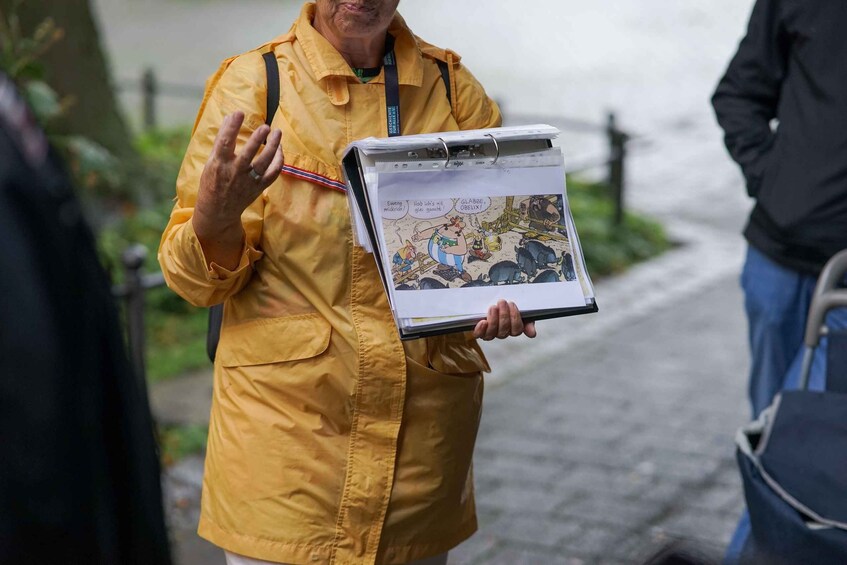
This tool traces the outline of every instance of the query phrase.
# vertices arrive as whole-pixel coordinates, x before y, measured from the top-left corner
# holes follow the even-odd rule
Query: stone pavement
[[[747,414],[745,391],[747,356],[743,308],[737,281],[744,247],[739,232],[747,208],[737,173],[725,156],[711,120],[706,116],[653,135],[650,148],[633,155],[629,177],[630,202],[663,220],[679,246],[659,258],[596,285],[599,314],[539,322],[539,336],[485,344],[495,372],[488,376],[482,423],[475,455],[475,472],[481,528],[475,536],[451,552],[450,564],[638,563],[670,541],[684,539],[715,560],[727,542],[741,506],[741,489],[734,462],[733,435]],[[165,472],[166,496],[179,565],[224,563],[220,552],[194,535],[203,458],[189,458]],[[152,392],[154,409],[164,421],[203,417],[208,411],[209,375],[201,373],[187,380],[157,385]]]

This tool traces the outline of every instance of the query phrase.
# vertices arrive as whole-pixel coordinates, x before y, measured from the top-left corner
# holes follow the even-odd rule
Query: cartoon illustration
[[[472,236],[472,244],[469,253],[468,261],[471,262],[479,260],[484,261],[491,257],[491,253],[487,249],[483,237],[479,234],[474,233]]]
[[[522,238],[521,242],[521,246],[525,248],[531,256],[538,269],[545,269],[548,265],[558,263],[559,261],[554,250],[550,247],[537,240]]]
[[[560,280],[559,274],[555,270],[549,269],[543,271],[536,276],[532,281],[532,283],[538,283],[559,282]]]
[[[562,217],[560,212],[555,204],[545,196],[535,195],[525,201],[520,203],[519,208],[521,217],[524,221],[528,221],[530,232],[527,233],[526,237],[538,239],[547,239],[547,232],[555,231]]]
[[[396,251],[387,257],[391,262],[391,274],[395,290],[421,290],[477,287],[511,284],[569,282],[578,279],[565,220],[565,201],[562,196],[541,194],[520,197],[510,196],[386,201],[383,205],[383,230],[388,248]]]
[[[393,257],[392,262],[393,262],[392,269],[395,273],[408,273],[412,267],[417,254],[417,250],[414,244],[410,241],[406,239],[405,246],[396,252]]]
[[[439,289],[443,289],[448,287],[444,284],[435,279],[428,277],[424,277],[426,278],[421,279],[419,287],[420,290]]]
[[[501,261],[492,266],[489,272],[489,279],[492,284],[517,284],[523,282],[523,275],[521,269],[518,264],[512,261]]]
[[[530,252],[524,247],[515,247],[516,257],[517,264],[522,272],[526,274],[530,278],[534,277],[537,273],[538,268],[535,260]]]
[[[439,264],[435,267],[434,273],[450,282],[458,276],[465,282],[471,282],[472,276],[464,270],[464,260],[468,250],[467,242],[463,232],[465,224],[460,216],[453,216],[448,219],[448,223],[428,228],[421,231],[416,230],[412,237],[413,242],[429,238],[427,250],[431,258]]]
[[[573,281],[577,279],[577,277],[572,256],[570,253],[564,253],[561,259],[562,268],[562,272],[566,281]]]
[[[486,239],[492,235],[491,232],[486,231],[480,226],[478,218],[474,216],[469,221],[476,231],[470,234],[472,242],[468,260],[469,263],[477,260],[486,261],[490,258],[492,254],[488,249],[486,243]]]

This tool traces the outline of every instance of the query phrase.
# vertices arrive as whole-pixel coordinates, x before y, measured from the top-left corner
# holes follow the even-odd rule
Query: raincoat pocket
[[[448,374],[469,374],[490,371],[490,367],[481,349],[474,339],[467,333],[434,336],[427,339],[427,358],[429,366],[436,371]]]
[[[222,367],[238,367],[269,364],[306,359],[317,356],[326,351],[330,340],[331,326],[319,313],[255,320],[232,327],[223,327],[218,354]]]

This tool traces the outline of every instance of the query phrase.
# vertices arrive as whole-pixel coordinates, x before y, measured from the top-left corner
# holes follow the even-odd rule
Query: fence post
[[[145,289],[142,273],[142,268],[146,259],[147,251],[143,245],[136,244],[126,248],[122,254],[122,260],[125,276],[126,300],[127,338],[131,363],[137,378],[142,382],[146,382],[145,354],[145,325],[144,321]]]
[[[613,220],[614,226],[619,226],[623,222],[624,210],[625,166],[627,135],[618,129],[615,112],[609,112],[607,126],[607,133],[609,144],[609,161],[608,182],[611,188],[615,206]]]
[[[143,72],[141,81],[142,95],[142,106],[143,124],[146,131],[149,131],[155,128],[157,123],[156,108],[157,84],[154,72],[151,68],[146,68]]]

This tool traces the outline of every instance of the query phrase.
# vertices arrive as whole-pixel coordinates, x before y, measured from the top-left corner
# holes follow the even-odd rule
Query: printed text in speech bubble
[[[410,202],[410,208],[409,212],[412,217],[420,219],[433,219],[445,216],[453,209],[453,201],[450,199],[431,199],[427,200],[415,200]]]
[[[465,214],[478,214],[487,210],[491,206],[491,201],[489,197],[474,197],[472,198],[465,198],[459,200],[455,207],[458,212]]]
[[[406,216],[409,209],[409,205],[408,201],[396,200],[389,200],[382,203],[382,218],[390,220],[398,220]]]

